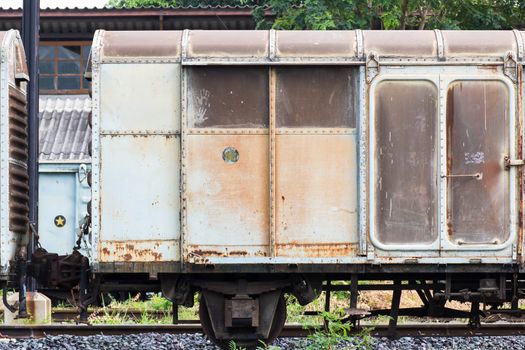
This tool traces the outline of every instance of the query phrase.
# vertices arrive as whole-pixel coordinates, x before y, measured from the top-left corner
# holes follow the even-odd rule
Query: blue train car
[[[39,242],[46,250],[61,254],[68,254],[76,244],[80,227],[87,213],[87,204],[90,199],[90,189],[87,183],[87,174],[90,169],[91,160],[87,151],[91,133],[88,123],[88,118],[91,112],[91,99],[86,95],[67,96],[61,95],[49,95],[40,97],[40,117],[39,192]],[[81,243],[83,254],[88,243],[86,238]]]

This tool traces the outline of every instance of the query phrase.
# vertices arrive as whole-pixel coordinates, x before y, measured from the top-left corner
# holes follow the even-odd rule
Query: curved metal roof
[[[8,70],[9,72],[9,77],[10,81],[14,82],[16,77],[20,78],[24,76],[27,80],[28,71],[25,53],[20,34],[17,30],[8,30],[10,31],[0,32],[0,56],[7,55],[7,62],[10,66]],[[21,89],[25,90],[25,86]]]
[[[520,59],[523,57],[523,32],[513,31],[365,31],[358,30],[352,31],[214,31],[190,30],[184,32],[180,31],[148,32],[121,32],[99,31],[94,40],[94,48],[100,60],[150,57],[180,59],[189,63],[224,61],[250,61],[255,63],[276,62],[328,60],[355,61],[361,62],[372,52],[376,57],[435,60],[460,60],[469,58],[503,60],[510,52]]]

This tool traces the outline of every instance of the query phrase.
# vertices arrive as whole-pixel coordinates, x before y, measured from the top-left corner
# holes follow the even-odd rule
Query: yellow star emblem
[[[63,227],[65,225],[66,221],[65,217],[61,216],[63,215],[58,215],[57,217],[56,215],[54,222],[55,220],[55,225],[58,227]]]

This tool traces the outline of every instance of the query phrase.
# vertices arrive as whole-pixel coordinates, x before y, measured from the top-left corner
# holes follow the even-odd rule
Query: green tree
[[[525,1],[519,0],[110,0],[109,5],[117,7],[129,7],[152,6],[166,7],[175,6],[199,6],[249,5],[254,7],[253,14],[259,29],[271,28],[296,30],[307,29],[325,30],[336,29],[432,29],[436,28],[447,29],[504,29],[519,28],[525,25]],[[270,21],[264,14],[269,7],[275,15]]]

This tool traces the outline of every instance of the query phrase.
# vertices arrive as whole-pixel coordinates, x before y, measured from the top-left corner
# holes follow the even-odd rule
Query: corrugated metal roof
[[[202,4],[198,5],[178,6],[169,6],[165,7],[151,6],[123,7],[112,7],[108,6],[100,7],[77,7],[79,6],[71,7],[49,7],[41,8],[41,11],[62,11],[66,10],[75,11],[94,11],[99,10],[103,11],[114,10],[158,10],[181,9],[252,9],[256,6],[250,5],[207,5]],[[7,8],[0,8],[0,10],[7,10],[16,11],[23,9],[20,7],[9,7]]]
[[[85,95],[48,95],[40,97],[39,117],[40,122],[39,129],[39,148],[40,152],[39,161],[53,161],[57,162],[64,161],[90,161],[88,150],[88,145],[91,138],[91,129],[88,125],[88,118],[91,112],[91,100],[89,96]]]
[[[242,6],[196,6],[163,8],[155,7],[125,8],[49,8],[41,10],[41,23],[40,34],[42,40],[55,39],[70,40],[91,39],[92,35],[96,29],[117,30],[171,30],[194,29],[227,29],[231,30],[254,29],[256,24],[252,14],[254,6]],[[12,28],[20,29],[22,13],[21,9],[0,9],[0,30],[6,30]],[[265,11],[265,16],[268,21],[272,21],[274,14],[268,7]]]

